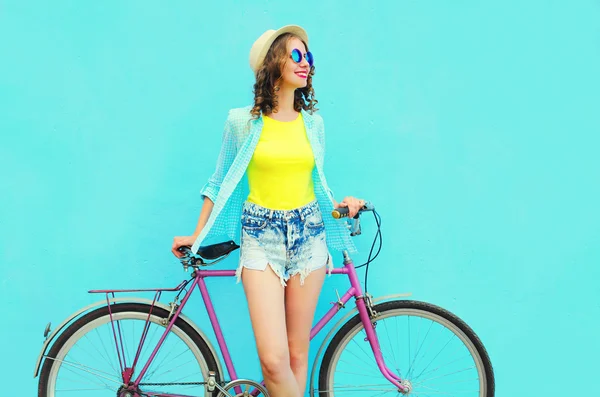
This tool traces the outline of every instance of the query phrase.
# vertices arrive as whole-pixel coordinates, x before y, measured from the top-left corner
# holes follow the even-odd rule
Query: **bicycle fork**
[[[370,296],[356,296],[356,304],[360,318],[365,330],[366,336],[365,340],[368,341],[372,350],[378,367],[383,376],[395,386],[397,387],[402,394],[409,394],[412,390],[412,385],[408,380],[404,380],[387,367],[380,346],[378,337],[376,331],[375,321],[377,314],[372,308]]]
[[[406,394],[412,392],[412,386],[408,380],[403,380],[391,370],[387,366],[385,363],[375,328],[375,320],[378,314],[373,310],[371,300],[369,295],[364,296],[352,261],[346,251],[344,251],[344,264],[348,270],[348,274],[351,284],[357,293],[355,300],[356,305],[367,336],[366,339],[369,343],[372,350],[378,367],[383,376],[395,386],[396,386],[401,393]]]

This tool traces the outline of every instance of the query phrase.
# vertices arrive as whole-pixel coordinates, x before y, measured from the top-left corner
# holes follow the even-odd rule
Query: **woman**
[[[241,218],[241,251],[237,276],[243,282],[262,370],[269,393],[274,397],[304,396],[308,364],[309,335],[318,299],[326,272],[326,265],[333,266],[328,248],[355,251],[345,226],[328,215],[335,207],[349,207],[349,216],[354,216],[365,202],[349,196],[339,203],[334,200],[323,173],[324,135],[322,118],[314,113],[316,102],[311,82],[314,71],[312,54],[308,51],[308,36],[300,26],[286,26],[278,30],[269,30],[257,39],[250,52],[250,64],[255,74],[254,106],[229,111],[216,171],[201,191],[204,202],[195,232],[190,236],[174,237],[172,252],[179,257],[178,247],[191,245],[194,252],[210,236],[227,234],[234,240]]]

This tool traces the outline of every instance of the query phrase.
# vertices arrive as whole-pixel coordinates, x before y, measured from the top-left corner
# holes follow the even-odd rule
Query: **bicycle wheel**
[[[377,313],[375,328],[384,360],[388,368],[403,380],[407,380],[411,386],[410,396],[434,396],[441,395],[467,397],[494,397],[494,379],[492,365],[483,344],[467,324],[451,313],[434,305],[415,301],[397,300],[374,305],[374,309]],[[319,395],[331,397],[403,395],[379,371],[362,323],[357,313],[338,331],[327,348],[321,364],[319,376]]]
[[[151,306],[137,303],[112,304],[111,309],[113,321],[111,322],[108,306],[102,307],[83,316],[68,327],[57,339],[45,358],[40,377],[38,392],[39,397],[57,397],[78,395],[77,391],[88,397],[104,396],[113,397],[123,394],[123,377],[115,340],[122,340],[121,359],[130,368],[139,347],[144,328],[148,325],[148,330],[132,379],[136,379],[136,374],[143,368],[166,328],[163,322],[169,315],[168,311],[154,306],[148,322],[147,321]],[[217,362],[203,338],[185,320],[178,318],[153,360],[138,389],[131,395],[140,396],[159,396],[163,393],[198,396],[212,396],[212,392],[208,392],[205,386],[209,371],[215,371],[215,381],[219,381]],[[117,331],[115,336],[113,325]]]

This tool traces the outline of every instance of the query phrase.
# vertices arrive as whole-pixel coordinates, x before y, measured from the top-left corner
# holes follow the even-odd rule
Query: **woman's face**
[[[282,78],[283,84],[281,85],[294,89],[306,87],[307,83],[307,78],[310,68],[308,61],[303,57],[306,53],[306,48],[303,42],[299,38],[292,37],[287,43],[287,59],[282,71]],[[300,63],[294,62],[290,56],[294,49],[299,49],[302,54],[302,58]]]

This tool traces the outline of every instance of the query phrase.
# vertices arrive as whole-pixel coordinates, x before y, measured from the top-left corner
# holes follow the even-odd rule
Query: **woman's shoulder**
[[[245,123],[252,118],[252,114],[250,112],[253,106],[244,106],[246,107],[231,108],[228,113],[228,121],[233,124],[241,123]]]
[[[253,106],[244,106],[246,107],[231,108],[228,113],[227,120],[227,124],[232,132],[238,137],[242,137],[246,136],[248,131],[251,124],[250,122],[252,119],[252,115],[250,112]]]
[[[312,123],[321,124],[323,123],[323,119],[321,115],[318,111],[319,110],[302,110],[303,117],[304,117]]]

